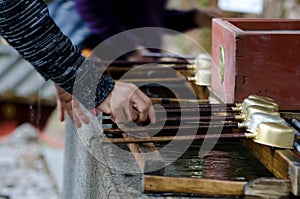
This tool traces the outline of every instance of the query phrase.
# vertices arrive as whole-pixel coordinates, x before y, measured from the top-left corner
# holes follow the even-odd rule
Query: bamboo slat
[[[196,135],[176,136],[165,136],[145,137],[138,137],[118,138],[110,138],[104,139],[102,143],[107,144],[111,143],[114,144],[119,144],[138,143],[159,143],[175,141],[185,141],[192,140],[192,141],[208,139],[216,139],[214,140],[223,139],[231,139],[229,140],[239,139],[254,138],[255,136],[254,134],[250,133],[230,133],[228,134],[218,134],[200,135]]]

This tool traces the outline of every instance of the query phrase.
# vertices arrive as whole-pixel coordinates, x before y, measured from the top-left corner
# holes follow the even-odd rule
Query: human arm
[[[30,62],[41,75],[46,79],[50,79],[67,92],[74,95],[86,108],[91,109],[96,108],[101,111],[104,110],[98,105],[111,104],[110,100],[104,101],[115,87],[114,80],[97,72],[93,64],[82,57],[79,48],[73,46],[70,40],[62,33],[49,16],[46,4],[41,0],[0,0],[0,33],[10,45],[14,47],[26,60]],[[134,92],[132,96],[125,96],[134,104],[140,104],[144,101],[138,100],[133,100],[136,94]],[[140,110],[144,114],[149,114],[150,106],[146,111]],[[137,117],[137,113],[132,113],[131,118]],[[118,116],[113,110],[108,110],[111,112]],[[126,90],[131,90],[128,88],[122,88]],[[116,103],[120,102],[116,98]]]
[[[71,41],[62,33],[49,16],[46,4],[41,0],[33,0],[29,1],[21,0],[1,0],[0,13],[1,18],[0,25],[0,32],[7,42],[17,50],[26,60],[30,62],[41,75],[46,79],[50,79],[72,95],[75,88],[80,88],[82,92],[76,92],[76,97],[88,108],[93,108],[99,105],[110,92],[113,88],[114,82],[111,78],[106,77],[99,74],[90,62],[84,60],[79,49],[72,45]],[[94,92],[98,92],[98,96],[93,96]]]
[[[134,85],[120,82],[116,84],[115,88],[113,90],[99,106],[98,108],[89,111],[96,117],[98,113],[97,110],[104,112],[111,115],[111,119],[118,124],[119,123],[125,123],[129,121],[133,121],[137,123],[141,123],[149,118],[152,123],[155,123],[155,112],[152,106],[150,99],[144,94]],[[60,111],[60,118],[63,122],[65,118],[65,113],[67,113],[75,125],[79,128],[81,127],[82,123],[89,124],[89,119],[85,112],[82,109],[78,100],[55,84],[58,98],[58,107]]]

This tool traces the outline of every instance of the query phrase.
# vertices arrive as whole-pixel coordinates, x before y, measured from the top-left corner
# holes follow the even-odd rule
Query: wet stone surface
[[[244,181],[249,181],[261,177],[274,177],[274,175],[255,158],[240,142],[218,142],[213,149],[203,158],[198,157],[200,149],[201,143],[194,144],[186,151],[184,155],[165,168],[165,176],[176,176],[185,177],[200,178],[221,180]]]

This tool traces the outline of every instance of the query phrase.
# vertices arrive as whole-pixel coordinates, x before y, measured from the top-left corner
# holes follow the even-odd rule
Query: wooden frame
[[[220,180],[204,179],[200,179],[184,177],[177,177],[159,176],[143,175],[143,184],[144,192],[156,192],[179,193],[199,194],[208,195],[215,195],[240,196],[244,195],[244,190],[243,192],[244,187],[248,182],[242,181],[234,181]]]
[[[300,92],[293,92],[299,89],[299,85],[294,83],[300,79],[300,73],[297,73],[300,58],[297,52],[300,46],[299,42],[300,36],[300,20],[294,19],[273,19],[215,18],[212,23],[212,88],[223,102],[232,103],[241,101],[250,94],[256,94],[274,98],[280,105],[280,110],[300,110]]]
[[[164,172],[164,160],[157,150],[153,143],[133,144],[127,144],[133,154],[140,169],[144,173],[143,178],[143,192],[146,193],[152,192],[157,193],[172,193],[191,194],[236,196],[256,194],[266,195],[271,194],[277,194],[288,195],[291,191],[295,196],[299,196],[299,168],[300,158],[294,154],[292,150],[285,150],[275,149],[271,147],[258,144],[251,140],[243,139],[242,142],[247,149],[274,174],[278,178],[266,178],[262,180],[258,178],[254,180],[256,182],[221,180],[205,179],[201,179],[185,177],[177,177],[163,176]],[[130,137],[130,135],[123,134],[123,137]],[[259,188],[263,187],[261,191]]]
[[[262,145],[255,143],[251,140],[241,140],[247,149],[248,148],[252,154],[258,158],[262,164],[272,172],[276,177],[280,178],[289,179],[291,184],[291,192],[296,196],[300,196],[300,189],[299,185],[300,179],[299,173],[300,169],[300,159],[299,155],[297,155],[291,150],[285,150],[275,149],[271,147]]]

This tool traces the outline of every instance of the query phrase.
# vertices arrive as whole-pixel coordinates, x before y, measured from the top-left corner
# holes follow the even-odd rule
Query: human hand
[[[145,121],[149,118],[151,123],[155,123],[155,112],[150,99],[140,90],[133,84],[129,83],[117,82],[114,87],[111,93],[106,98],[97,108],[99,110],[110,115],[111,115],[111,120],[118,124],[125,123],[132,121],[136,123],[141,123]]]
[[[61,88],[57,85],[55,85],[56,90],[57,94],[57,105],[60,112],[60,121],[64,121],[65,119],[65,112],[67,113],[77,128],[81,128],[82,122],[86,124],[90,123],[89,122],[89,118],[84,112],[81,108],[80,105],[79,101],[72,96],[72,95]],[[97,116],[97,112],[96,109],[89,111],[93,114],[91,115]]]
[[[195,16],[195,23],[200,27],[204,27],[211,28],[212,20],[213,18],[222,17],[223,15],[221,10],[211,7],[208,8],[201,10],[199,10]]]

